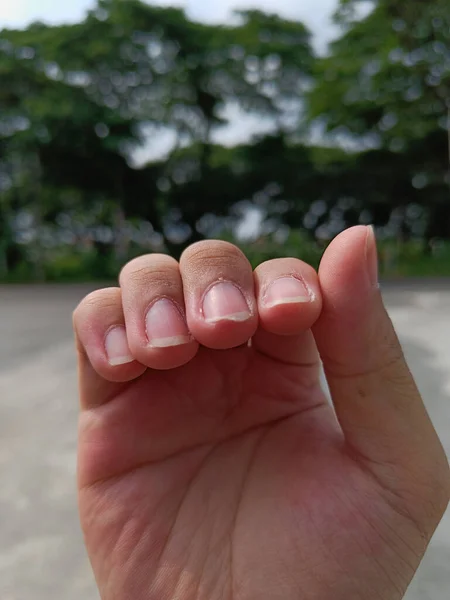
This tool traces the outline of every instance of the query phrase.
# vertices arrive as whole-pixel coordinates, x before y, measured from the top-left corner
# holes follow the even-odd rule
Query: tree
[[[121,208],[123,216],[149,219],[161,231],[177,215],[178,226],[190,232],[190,242],[202,235],[196,228],[205,211],[224,216],[241,197],[231,183],[228,170],[211,169],[212,134],[227,122],[223,112],[227,106],[234,105],[270,118],[279,129],[296,130],[301,96],[309,83],[313,60],[309,33],[303,25],[257,11],[241,12],[237,25],[225,27],[190,22],[182,10],[150,6],[138,0],[101,0],[82,23],[58,27],[35,24],[23,31],[5,31],[0,35],[22,62],[27,61],[30,77],[40,77],[40,92],[26,100],[19,94],[17,103],[29,123],[40,123],[40,134],[46,140],[33,139],[33,150],[39,158],[41,184],[81,189],[87,198],[104,196]],[[140,143],[143,129],[157,133],[163,126],[176,133],[176,143],[169,160],[138,170],[129,167],[130,152]],[[179,151],[187,146],[191,148],[188,169],[185,154]],[[211,195],[219,180],[222,193]],[[24,132],[29,138],[34,128],[29,125]],[[182,172],[183,186],[178,183]]]
[[[407,205],[419,201],[428,216],[427,238],[432,238],[439,230],[440,235],[450,236],[449,152],[450,102],[450,8],[447,2],[435,0],[426,3],[415,1],[406,3],[395,0],[372,1],[372,8],[368,15],[360,19],[357,8],[360,3],[356,0],[342,0],[337,15],[344,34],[331,45],[331,54],[317,64],[316,84],[309,98],[309,116],[325,123],[327,130],[361,150],[365,145],[385,150],[385,173],[397,163],[403,164],[400,190],[391,188],[393,196],[385,185],[391,178],[381,177],[375,187],[390,200],[392,210],[402,211],[404,218],[399,221],[401,228],[405,229]]]

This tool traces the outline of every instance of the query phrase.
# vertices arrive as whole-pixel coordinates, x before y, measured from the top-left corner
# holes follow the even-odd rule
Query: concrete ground
[[[76,378],[70,319],[71,311],[88,290],[82,287],[0,287],[0,600],[94,600],[98,597],[84,549],[77,519],[75,487],[75,456],[77,411]],[[450,282],[386,285],[384,292],[391,314],[400,334],[405,350],[434,422],[450,456]],[[443,600],[449,596],[450,582],[450,513],[448,513],[437,533],[407,598],[411,600]]]

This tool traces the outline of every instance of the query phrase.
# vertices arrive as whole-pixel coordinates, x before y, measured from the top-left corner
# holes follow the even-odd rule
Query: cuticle
[[[145,317],[146,317],[151,308],[159,301],[162,300],[168,300],[177,310],[183,318],[186,323],[186,318],[185,313],[179,303],[169,296],[163,295],[164,296],[159,296],[151,301],[148,305],[144,312]]]

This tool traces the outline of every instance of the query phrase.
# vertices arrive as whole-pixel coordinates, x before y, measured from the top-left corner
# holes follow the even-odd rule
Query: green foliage
[[[309,119],[323,123],[332,140],[344,139],[359,154],[357,171],[349,171],[356,195],[364,199],[365,209],[376,224],[388,223],[394,214],[398,224],[397,232],[404,235],[418,235],[430,240],[435,236],[450,238],[450,4],[441,0],[402,2],[398,0],[375,0],[371,2],[371,9],[364,18],[357,17],[361,3],[355,0],[341,0],[336,17],[344,34],[332,44],[330,54],[316,63],[316,83],[308,98]],[[410,206],[420,217],[410,224],[405,215]]]
[[[399,244],[391,241],[380,243],[380,254],[381,262],[380,266],[381,276],[387,278],[422,277],[427,277],[431,278],[438,277],[450,277],[450,244],[447,242],[440,242],[434,247],[432,252],[424,252],[423,245],[419,242],[411,242],[403,244]]]
[[[282,238],[278,240],[272,236],[264,237],[250,243],[242,243],[231,238],[231,240],[239,246],[248,257],[254,268],[264,262],[276,258],[283,258],[287,256],[298,258],[317,268],[320,262],[324,247],[320,245],[309,237],[302,230],[292,230],[285,239]]]
[[[431,257],[423,252],[436,239],[450,239],[450,8],[447,0],[372,0],[341,0],[335,18],[342,32],[325,57],[314,57],[309,30],[302,24],[256,10],[241,11],[232,25],[212,25],[191,21],[182,9],[157,7],[140,0],[100,0],[83,21],[72,25],[52,26],[36,23],[23,30],[0,31],[0,278],[67,280],[114,277],[122,261],[140,252],[167,250],[177,257],[187,244],[207,236],[235,236],[250,214],[258,221],[257,231],[249,232],[244,246],[254,262],[290,253],[317,265],[323,246],[343,228],[359,223],[375,223],[382,239],[400,239],[402,251],[395,254],[399,272],[406,273],[409,262],[428,273]],[[228,122],[231,107],[272,123],[272,133],[231,148],[213,142]],[[163,131],[171,134],[175,143],[166,158],[136,167],[133,156],[149,139],[158,138]],[[408,251],[415,243],[423,260]]]
[[[311,116],[325,118],[329,129],[334,130],[339,127],[346,127],[353,135],[373,134],[379,142],[395,148],[403,147],[411,140],[421,139],[440,128],[447,129],[447,114],[450,107],[450,58],[448,50],[450,39],[450,5],[440,0],[425,2],[412,1],[407,3],[396,0],[381,0],[373,3],[373,10],[362,20],[344,19],[342,15],[357,3],[347,1],[341,3],[341,21],[345,20],[344,35],[333,44],[331,54],[317,63],[316,78],[317,84],[312,92],[309,105]]]

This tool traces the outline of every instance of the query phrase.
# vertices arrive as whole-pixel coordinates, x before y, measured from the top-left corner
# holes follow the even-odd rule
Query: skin
[[[301,260],[289,258],[264,263],[253,272],[246,258],[234,245],[210,240],[190,246],[179,262],[162,255],[143,256],[126,265],[120,276],[120,288],[99,290],[86,298],[73,314],[79,359],[81,410],[79,428],[79,507],[87,548],[103,600],[397,600],[404,596],[448,503],[450,486],[449,464],[409,371],[377,285],[376,246],[372,229],[358,226],[339,235],[326,251],[318,274]],[[148,341],[161,334],[159,312],[146,328],[146,314],[158,298],[173,301],[171,316],[179,328],[188,326],[191,337],[177,346],[152,347]],[[241,289],[249,314],[225,319],[207,319],[213,306],[237,307],[219,295],[231,290]],[[323,362],[332,398],[332,406],[320,384],[319,354]],[[275,295],[271,283],[284,280],[284,295]],[[214,297],[204,298],[214,281],[222,283]],[[301,299],[292,292],[302,282],[306,285]]]

